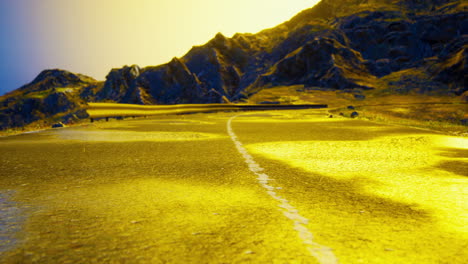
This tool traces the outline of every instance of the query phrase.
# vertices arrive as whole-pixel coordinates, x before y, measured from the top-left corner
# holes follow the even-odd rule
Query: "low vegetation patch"
[[[358,102],[354,105],[354,109],[349,109],[346,107],[335,108],[331,112],[345,116],[350,116],[352,112],[359,112],[358,118],[385,123],[410,126],[429,129],[452,134],[468,136],[468,112],[467,114],[468,105],[452,97],[432,97],[404,95],[399,96],[395,95],[378,98],[372,98],[363,102]]]
[[[365,91],[360,89],[338,90],[331,90],[314,87],[306,87],[300,85],[284,86],[262,89],[246,101],[253,104],[265,103],[298,104],[313,103],[328,104],[332,115],[339,116],[351,117],[354,111],[359,114],[353,118],[357,118],[385,123],[417,127],[440,131],[446,133],[461,135],[468,135],[468,106],[459,96],[418,94],[414,92],[396,95],[392,88],[386,85],[380,89]],[[403,71],[386,77],[381,83],[390,83],[400,80],[405,76]],[[413,74],[423,78],[423,73]]]

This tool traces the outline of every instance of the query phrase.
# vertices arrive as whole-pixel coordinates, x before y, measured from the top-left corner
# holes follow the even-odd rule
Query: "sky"
[[[237,33],[255,33],[267,28],[273,27],[286,21],[302,10],[313,6],[320,0],[196,0],[17,0],[0,0],[0,95],[17,88],[33,80],[42,70],[58,68],[91,76],[98,80],[104,80],[108,72],[113,68],[119,68],[125,65],[137,64],[141,67],[166,63],[174,57],[182,57],[192,46],[205,44],[219,32],[229,37]]]

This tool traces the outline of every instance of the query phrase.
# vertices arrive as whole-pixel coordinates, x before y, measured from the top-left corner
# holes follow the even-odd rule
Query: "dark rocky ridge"
[[[253,34],[236,34],[231,39],[219,34],[204,45],[194,47],[181,58],[174,58],[170,63],[140,69],[135,65],[111,70],[103,84],[85,76],[57,70],[43,72],[31,83],[0,99],[0,123],[18,127],[22,122],[12,121],[9,116],[17,116],[19,111],[27,124],[31,113],[35,120],[41,116],[32,114],[36,110],[48,117],[54,113],[70,111],[86,101],[110,101],[122,103],[152,104],[201,103],[220,103],[224,97],[232,101],[239,101],[265,88],[281,85],[292,85],[301,84],[305,86],[344,90],[387,89],[399,93],[413,93],[440,94],[458,96],[467,92],[466,78],[468,74],[466,64],[468,31],[467,4],[460,0],[323,0],[314,7],[303,11],[290,20],[276,27]],[[44,99],[35,97],[39,91],[49,91],[52,101],[70,101],[70,106],[50,110]],[[73,87],[73,93],[64,93],[62,87]],[[49,89],[61,88],[54,93]],[[397,80],[386,76],[399,76]]]
[[[432,87],[441,86],[440,92],[459,95],[466,91],[465,79],[466,73],[466,42],[468,31],[466,4],[456,0],[411,0],[401,1],[385,0],[381,1],[367,0],[323,0],[313,8],[303,11],[289,21],[277,27],[265,30],[257,34],[236,34],[231,39],[219,34],[205,45],[192,48],[186,55],[162,66],[143,68],[139,76],[127,82],[129,88],[133,93],[120,94],[116,97],[96,96],[97,101],[111,99],[118,102],[150,104],[195,103],[221,102],[222,95],[233,101],[243,99],[263,88],[281,85],[303,84],[309,86],[338,89],[377,89],[376,80],[391,73],[411,69],[426,72]],[[105,84],[106,89],[122,90],[118,80],[126,79],[124,66],[119,77],[110,73]]]

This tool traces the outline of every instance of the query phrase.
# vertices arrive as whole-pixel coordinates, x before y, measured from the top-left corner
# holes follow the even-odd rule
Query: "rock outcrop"
[[[145,69],[137,80],[137,87],[145,94],[151,96],[151,100],[155,103],[162,104],[198,103],[203,97],[205,92],[201,83],[195,74],[193,74],[181,60],[175,57],[172,61],[165,65],[157,67],[150,67]]]
[[[337,40],[328,38],[318,38],[308,42],[302,47],[286,56],[272,67],[272,72],[261,76],[253,86],[272,86],[285,85],[304,84],[308,86],[313,86],[326,87],[336,89],[363,88],[368,89],[373,88],[366,86],[365,78],[372,78],[365,65],[360,53],[341,44]]]
[[[103,88],[97,92],[95,100],[100,101],[108,100],[113,101],[120,101],[126,103],[142,103],[141,101],[134,97],[135,93],[135,83],[137,78],[140,74],[141,69],[136,65],[126,66],[120,69],[112,69],[106,78]]]

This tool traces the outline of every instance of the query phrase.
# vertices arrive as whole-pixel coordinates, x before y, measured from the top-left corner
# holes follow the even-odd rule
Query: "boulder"
[[[52,128],[60,128],[64,127],[64,124],[61,122],[57,123],[56,123],[52,125]]]
[[[355,111],[353,112],[352,112],[350,116],[351,118],[355,118],[359,116],[359,113]]]

